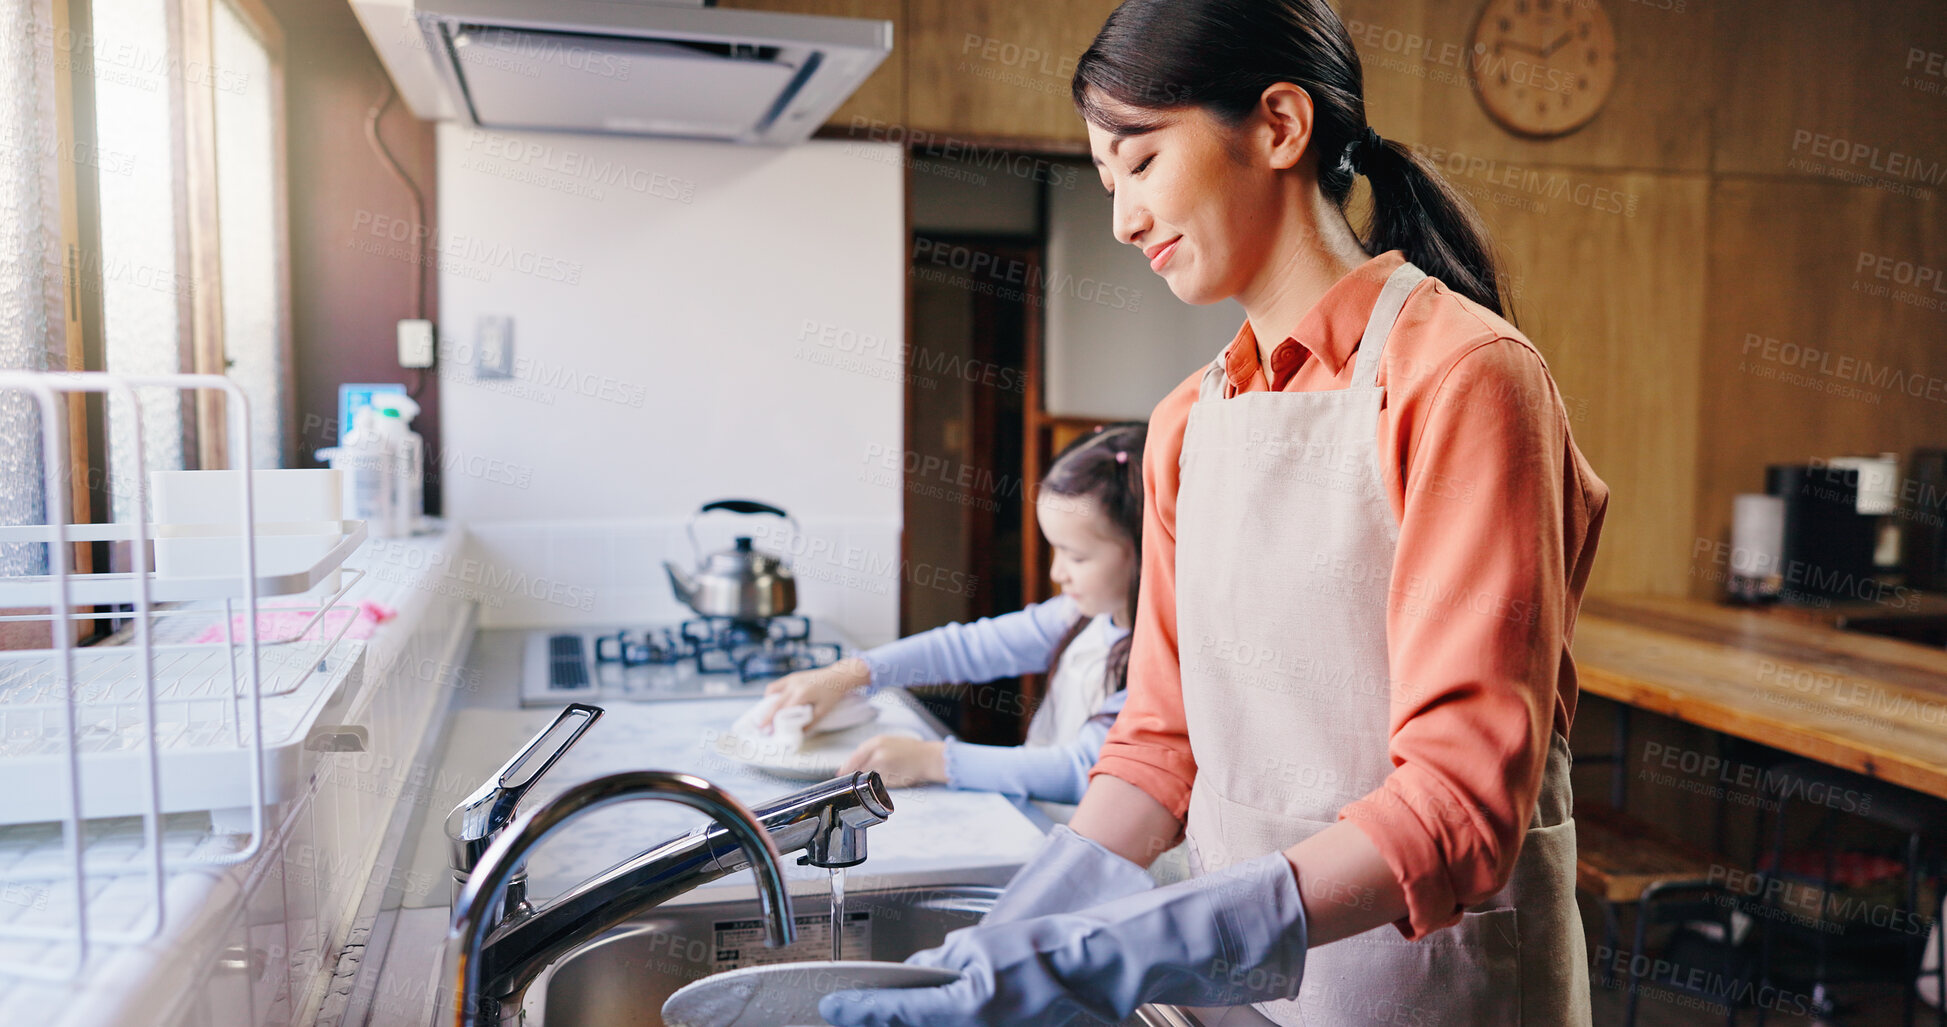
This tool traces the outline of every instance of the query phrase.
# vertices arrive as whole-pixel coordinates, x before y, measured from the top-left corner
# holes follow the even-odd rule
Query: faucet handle
[[[799,819],[802,824],[808,819],[812,830],[803,845],[804,853],[797,862],[801,865],[833,869],[855,866],[865,862],[867,854],[867,829],[889,819],[893,809],[891,797],[878,772],[866,771],[835,779],[787,798],[783,802],[809,800],[811,817]]]
[[[549,726],[540,732],[471,795],[452,810],[445,821],[445,832],[451,844],[452,870],[463,880],[502,829],[513,821],[519,802],[537,781],[605,711],[600,707],[576,702],[565,707]]]

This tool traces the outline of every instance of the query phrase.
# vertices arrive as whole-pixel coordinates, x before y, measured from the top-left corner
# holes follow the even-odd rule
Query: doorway
[[[1040,325],[1032,286],[1040,280],[1041,244],[1031,237],[918,232],[911,247],[909,347],[906,356],[906,445],[903,460],[906,587],[902,590],[901,635],[1012,612],[1028,601],[1021,556],[1034,534],[1027,449],[1033,342]],[[969,742],[1018,744],[1024,703],[1017,683],[1005,681],[974,689],[952,689],[933,695],[927,704]]]

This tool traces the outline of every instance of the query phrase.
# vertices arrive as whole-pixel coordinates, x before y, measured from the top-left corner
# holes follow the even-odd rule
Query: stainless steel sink
[[[617,928],[547,969],[529,990],[525,1003],[526,1027],[663,1027],[659,1011],[667,997],[692,980],[753,963],[830,959],[829,910],[816,892],[794,896],[800,939],[785,951],[763,948],[761,918],[750,901],[735,901],[660,908],[652,915]],[[938,945],[950,931],[977,923],[999,893],[995,887],[949,885],[855,892],[846,896],[844,958],[900,961],[912,953]],[[1198,1027],[1198,1021],[1184,1011],[1167,1007],[1144,1007],[1128,1023],[1153,1027]]]

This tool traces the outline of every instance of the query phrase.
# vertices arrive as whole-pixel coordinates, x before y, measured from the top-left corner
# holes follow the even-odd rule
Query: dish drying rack
[[[1,829],[40,837],[42,859],[22,859],[0,874],[0,891],[35,886],[54,896],[37,915],[0,923],[0,952],[12,954],[34,940],[72,953],[66,961],[0,959],[0,974],[55,980],[79,977],[98,943],[137,944],[156,938],[165,922],[164,897],[170,870],[230,866],[253,859],[266,842],[266,810],[297,788],[305,731],[363,651],[359,643],[339,644],[356,618],[349,615],[329,638],[306,639],[365,574],[339,568],[367,537],[364,522],[334,520],[315,525],[256,522],[247,396],[235,382],[222,375],[0,372],[0,392],[28,393],[39,409],[44,508],[43,524],[0,526],[0,542],[42,546],[48,574],[0,576],[0,609],[31,611],[0,616],[0,621],[45,621],[51,638],[48,648],[0,651],[0,782]],[[152,526],[146,471],[130,474],[132,520],[102,525],[68,522],[68,397],[92,393],[118,398],[131,413],[131,437],[139,468],[147,468],[139,387],[224,395],[228,454],[240,474],[238,520],[221,525]],[[150,547],[159,532],[170,538],[236,538],[240,573],[195,577],[158,577]],[[146,917],[112,933],[91,925],[90,900],[108,879],[143,875]],[[331,582],[337,586],[288,642],[259,638],[259,599],[309,592]],[[328,549],[308,566],[260,574],[256,538],[324,530]],[[74,542],[126,542],[130,571],[79,575],[69,566]],[[246,836],[224,845],[184,844],[164,815],[208,810],[214,834]],[[76,647],[76,622],[131,619],[125,644]],[[157,633],[188,638],[186,625],[210,619],[217,599],[223,606],[219,641],[157,641]],[[106,859],[90,849],[96,838],[132,836],[139,816],[141,840],[132,857],[123,845]],[[96,605],[134,608],[103,613],[78,610]],[[158,609],[158,604],[188,602],[200,606]]]

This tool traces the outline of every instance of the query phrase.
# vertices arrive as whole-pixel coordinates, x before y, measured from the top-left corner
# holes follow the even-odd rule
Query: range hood
[[[548,130],[711,139],[745,143],[786,144],[804,141],[871,74],[892,48],[892,24],[887,21],[726,9],[675,0],[349,0],[399,93],[418,117],[498,130]]]

